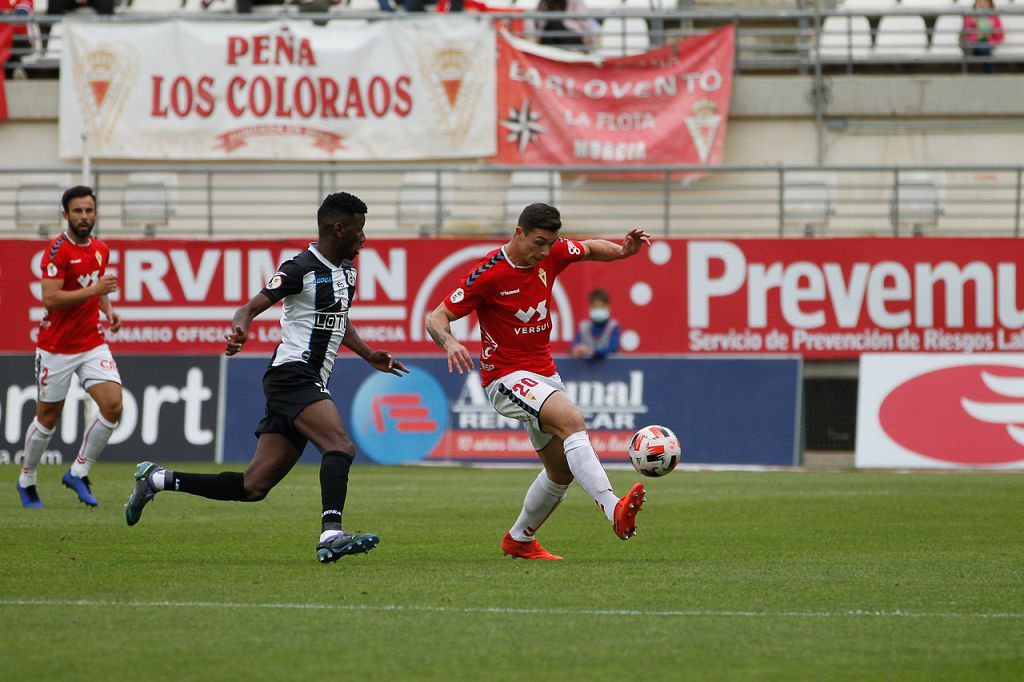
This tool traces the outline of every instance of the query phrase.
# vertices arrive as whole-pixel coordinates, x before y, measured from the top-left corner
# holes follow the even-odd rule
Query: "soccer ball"
[[[681,455],[681,450],[679,440],[671,430],[663,426],[651,425],[643,428],[635,433],[630,442],[629,451],[630,460],[636,471],[645,476],[652,477],[664,476],[674,470],[678,463]]]

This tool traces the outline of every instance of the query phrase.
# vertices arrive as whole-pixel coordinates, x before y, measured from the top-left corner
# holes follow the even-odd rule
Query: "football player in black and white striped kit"
[[[282,337],[263,378],[267,412],[256,429],[258,444],[250,465],[244,473],[196,474],[167,470],[148,461],[138,464],[135,489],[124,508],[127,525],[138,523],[144,506],[162,490],[185,492],[217,500],[260,501],[295,465],[310,440],[321,452],[322,531],[317,547],[318,560],[326,564],[348,554],[365,553],[377,545],[380,537],[371,533],[348,533],[342,529],[342,516],[347,492],[348,476],[355,450],[327,387],[339,346],[345,346],[379,371],[400,376],[408,369],[388,352],[369,348],[348,320],[356,283],[354,259],[364,244],[365,204],[355,196],[342,192],[329,195],[318,210],[319,239],[310,248],[283,264],[264,289],[235,313],[225,352],[229,357],[242,350],[252,320],[283,298]]]

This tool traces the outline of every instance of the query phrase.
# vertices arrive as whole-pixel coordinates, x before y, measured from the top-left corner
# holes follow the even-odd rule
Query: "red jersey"
[[[100,330],[100,297],[94,296],[74,306],[47,310],[40,324],[40,330],[37,344],[40,349],[57,354],[75,354],[90,350],[104,343]],[[41,263],[43,279],[56,279],[62,282],[62,290],[71,291],[86,288],[96,283],[104,273],[108,262],[109,250],[103,242],[93,238],[84,246],[77,245],[63,232],[59,237],[52,241],[43,255]]]
[[[550,336],[552,328],[549,301],[555,278],[568,264],[583,259],[584,249],[580,242],[560,238],[554,243],[548,256],[536,266],[515,266],[506,256],[504,247],[494,250],[482,259],[443,303],[455,316],[462,317],[476,310],[480,323],[482,347],[481,354],[482,382],[485,387],[492,381],[514,371],[528,371],[544,376],[552,376],[557,371],[551,355]]]

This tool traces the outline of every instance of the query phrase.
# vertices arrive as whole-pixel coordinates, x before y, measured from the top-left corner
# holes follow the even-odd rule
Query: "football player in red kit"
[[[518,519],[500,543],[505,554],[530,559],[562,559],[539,546],[534,534],[562,500],[573,480],[577,480],[607,517],[616,535],[625,541],[637,532],[635,518],[645,500],[644,486],[637,482],[623,498],[617,497],[590,442],[582,413],[570,400],[553,361],[550,347],[551,319],[549,313],[551,289],[558,274],[570,264],[582,260],[612,261],[636,255],[651,236],[639,229],[630,230],[621,245],[600,238],[581,241],[560,238],[561,219],[557,208],[537,203],[523,209],[511,240],[482,259],[447,298],[427,318],[427,331],[448,356],[449,371],[470,372],[473,366],[471,354],[451,333],[450,323],[476,310],[479,320],[483,346],[480,357],[482,384],[497,413],[524,422],[544,467],[528,490]]]
[[[112,308],[108,295],[117,289],[116,276],[104,273],[110,257],[107,245],[91,236],[97,215],[95,195],[90,187],[78,186],[68,189],[62,196],[63,215],[68,229],[49,244],[42,257],[42,300],[46,310],[40,325],[35,361],[38,410],[26,434],[24,461],[17,486],[24,508],[43,507],[36,486],[38,464],[60,418],[73,373],[77,374],[81,385],[100,408],[85,428],[81,447],[74,462],[62,478],[63,484],[75,492],[83,503],[95,507],[99,503],[91,491],[89,470],[117,426],[122,412],[122,388],[118,370],[100,329],[100,312],[106,317],[115,333],[120,329],[121,318]]]

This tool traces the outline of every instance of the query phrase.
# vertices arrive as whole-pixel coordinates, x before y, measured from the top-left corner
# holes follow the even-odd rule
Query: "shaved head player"
[[[321,452],[322,531],[316,549],[319,562],[330,563],[345,555],[369,552],[380,540],[373,533],[350,533],[342,530],[342,515],[346,499],[349,471],[356,451],[327,388],[339,346],[344,345],[379,371],[400,376],[408,370],[387,351],[369,349],[348,319],[355,292],[356,270],[353,261],[364,244],[365,204],[353,195],[341,192],[329,195],[318,210],[318,241],[296,257],[283,263],[266,287],[235,313],[231,333],[227,335],[226,355],[235,355],[244,347],[252,320],[280,300],[284,300],[281,340],[262,379],[267,412],[256,428],[258,442],[253,459],[244,473],[196,474],[167,470],[148,461],[138,464],[136,486],[124,508],[128,526],[138,523],[145,505],[160,491],[184,492],[216,500],[259,501],[292,469],[309,441]]]

